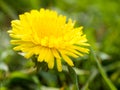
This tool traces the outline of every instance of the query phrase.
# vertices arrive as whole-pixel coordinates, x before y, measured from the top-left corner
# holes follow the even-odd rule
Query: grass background
[[[99,65],[97,63],[94,58],[94,56],[92,52],[91,51],[89,55],[86,55],[83,57],[78,58],[74,60],[75,66],[75,70],[77,74],[78,79],[78,83],[80,90],[111,90],[108,83],[106,83],[106,80],[101,73],[100,69],[98,66],[100,65],[102,69],[106,74],[108,78],[106,79],[110,80],[117,89],[120,90],[120,39],[119,41],[120,33],[120,0],[16,0],[18,1],[12,0],[0,0],[0,90],[74,90],[74,85],[70,74],[66,68],[66,66],[62,67],[65,69],[61,72],[58,72],[54,70],[50,70],[46,71],[42,70],[36,73],[33,69],[34,64],[31,60],[27,60],[16,52],[12,50],[12,46],[9,42],[10,39],[8,35],[7,30],[11,29],[10,22],[14,19],[18,19],[18,15],[23,13],[32,9],[48,8],[49,9],[55,10],[59,13],[65,15],[69,18],[71,18],[76,21],[76,26],[84,26],[84,32],[87,36],[88,39],[91,46],[94,50],[95,54],[95,57],[97,57]]]

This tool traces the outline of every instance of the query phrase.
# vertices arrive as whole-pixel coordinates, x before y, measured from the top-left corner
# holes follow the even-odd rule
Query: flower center
[[[42,46],[50,48],[56,48],[59,49],[57,48],[61,49],[59,48],[63,49],[70,43],[66,41],[61,37],[45,37],[43,38],[42,38],[40,43],[41,45]]]

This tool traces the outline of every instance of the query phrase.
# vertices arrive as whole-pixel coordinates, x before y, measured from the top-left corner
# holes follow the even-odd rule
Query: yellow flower
[[[70,19],[66,22],[66,16],[60,15],[57,14],[57,12],[50,10],[41,8],[40,11],[35,10],[31,10],[31,12],[27,12],[19,16],[19,20],[13,20],[11,23],[12,28],[9,32],[10,36],[14,39],[10,41],[12,42],[11,43],[17,46],[13,48],[15,49],[13,50],[20,51],[21,51],[25,53],[25,57],[28,58],[29,58],[34,55],[38,56],[37,57],[37,61],[40,62],[44,62],[48,63],[48,66],[51,70],[54,66],[55,60],[56,62],[58,71],[62,71],[62,60],[64,60],[68,65],[73,66],[74,66],[73,62],[70,58],[69,56],[76,58],[79,56],[83,56],[84,53],[88,53],[89,51],[90,50],[82,46],[89,46],[89,44],[87,42],[86,35],[83,35],[82,29],[83,27],[74,28],[74,26],[75,22]]]

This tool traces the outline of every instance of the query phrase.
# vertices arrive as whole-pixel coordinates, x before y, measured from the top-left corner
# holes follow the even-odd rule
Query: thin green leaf
[[[0,6],[3,10],[3,11],[9,15],[12,19],[16,19],[17,18],[16,13],[13,8],[11,8],[8,4],[3,1],[5,0],[0,0]]]
[[[93,56],[93,58],[96,62],[100,73],[105,81],[108,85],[110,89],[111,90],[117,90],[117,89],[110,80],[107,76],[107,75],[104,70],[102,66],[99,62],[92,48],[91,47],[91,52]]]

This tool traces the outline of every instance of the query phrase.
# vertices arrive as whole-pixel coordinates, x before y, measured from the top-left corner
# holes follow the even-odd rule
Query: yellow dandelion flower
[[[54,63],[56,60],[58,72],[59,71],[62,71],[62,60],[64,60],[68,65],[73,66],[74,66],[73,62],[69,56],[76,58],[79,56],[83,56],[84,53],[88,53],[89,51],[90,50],[82,46],[89,46],[89,44],[87,42],[86,35],[83,34],[82,30],[83,26],[75,28],[74,27],[75,22],[70,19],[66,22],[66,16],[60,15],[57,14],[57,12],[50,10],[41,8],[40,11],[35,10],[31,10],[31,12],[27,12],[19,16],[19,20],[13,20],[11,23],[12,29],[8,31],[10,36],[13,38],[11,41],[12,44],[16,45],[14,48],[14,50],[19,51],[21,51],[25,53],[25,57],[28,58],[29,58],[34,55],[38,56],[37,59],[38,62],[45,62],[47,63],[49,68],[51,69],[54,67]]]

